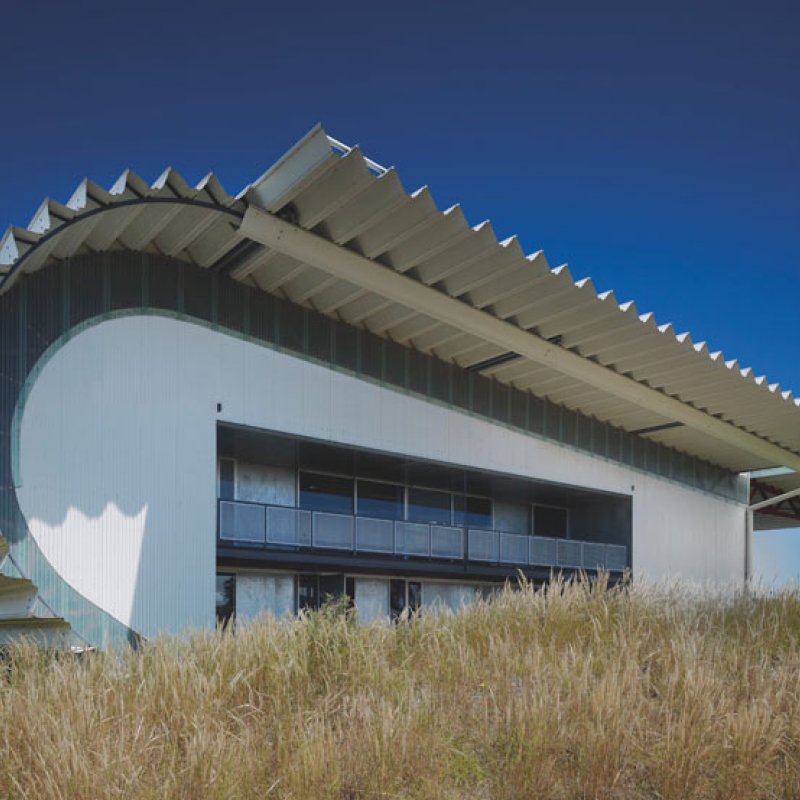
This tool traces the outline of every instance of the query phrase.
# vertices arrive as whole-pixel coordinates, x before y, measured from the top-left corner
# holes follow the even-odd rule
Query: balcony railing
[[[266,547],[292,547],[445,560],[458,560],[523,567],[528,566],[559,567],[573,569],[623,571],[627,564],[626,546],[568,539],[548,538],[489,530],[380,519],[237,501],[220,500],[219,505],[219,541]]]

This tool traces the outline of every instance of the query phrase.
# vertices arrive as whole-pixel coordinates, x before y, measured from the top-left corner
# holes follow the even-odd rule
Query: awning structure
[[[796,490],[800,490],[800,472],[777,471],[768,471],[764,474],[757,473],[751,477],[750,504],[758,504],[781,497]],[[773,530],[800,527],[800,497],[794,496],[762,508],[754,513],[754,530]]]
[[[394,169],[387,169],[332,139],[318,125],[261,177],[233,198],[210,176],[194,188],[169,169],[151,187],[127,171],[108,192],[85,180],[65,206],[46,200],[27,229],[10,228],[0,244],[1,291],[8,289],[19,275],[87,250],[135,249],[163,253],[192,262],[421,351],[439,357],[736,472],[778,466],[800,470],[800,399],[731,360],[637,310],[633,302],[619,303],[613,292],[597,292],[590,278],[575,280],[566,266],[551,268],[542,252],[525,254],[516,238],[498,241],[489,222],[471,226],[459,206],[440,211],[427,188],[407,193]]]

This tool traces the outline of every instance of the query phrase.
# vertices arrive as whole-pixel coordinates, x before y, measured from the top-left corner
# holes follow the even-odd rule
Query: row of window
[[[324,474],[307,472],[299,472],[299,507],[307,510],[365,516],[373,518],[433,524],[491,529],[493,522],[491,499],[425,488]]]
[[[347,598],[348,603],[352,608],[355,598],[355,577],[338,574],[298,574],[295,579],[295,611],[316,610],[326,603],[337,600],[343,596]],[[391,579],[389,583],[389,609],[391,620],[398,620],[402,615],[418,611],[422,604],[422,586],[419,581],[400,579]],[[235,617],[236,603],[236,573],[218,573],[216,577],[216,617],[219,624],[226,625]]]
[[[356,515],[369,518],[491,530],[496,529],[493,502],[491,498],[403,484],[301,470],[298,474],[298,507],[305,510],[346,515]],[[566,538],[568,534],[568,511],[564,508],[540,505],[534,505],[531,510],[526,528],[539,536],[555,538]],[[219,463],[219,498],[225,500],[235,500],[236,461],[224,457]]]

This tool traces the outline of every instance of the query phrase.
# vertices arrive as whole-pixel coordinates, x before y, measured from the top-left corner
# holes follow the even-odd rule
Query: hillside
[[[455,614],[430,614],[403,624],[366,627],[355,624],[336,608],[282,624],[266,619],[229,633],[206,633],[181,641],[165,638],[147,645],[142,652],[53,658],[22,647],[11,654],[0,692],[0,797],[51,798],[441,798],[798,798],[800,793],[800,594],[728,600],[668,589],[607,590],[558,585],[545,592],[526,586]]]

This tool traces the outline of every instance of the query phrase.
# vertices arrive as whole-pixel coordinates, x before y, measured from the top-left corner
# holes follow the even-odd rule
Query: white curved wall
[[[214,623],[216,422],[220,420],[436,460],[623,493],[633,492],[634,571],[655,577],[676,575],[702,581],[740,581],[743,573],[744,527],[743,507],[545,440],[537,439],[206,327],[169,318],[148,315],[114,318],[83,331],[54,354],[32,386],[21,420],[19,501],[37,543],[61,576],[94,603],[145,635]]]

